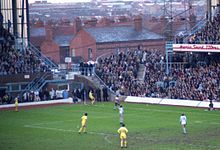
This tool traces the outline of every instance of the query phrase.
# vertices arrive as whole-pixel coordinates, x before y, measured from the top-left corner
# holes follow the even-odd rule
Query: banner
[[[208,44],[173,44],[173,51],[176,52],[220,52],[220,45]]]

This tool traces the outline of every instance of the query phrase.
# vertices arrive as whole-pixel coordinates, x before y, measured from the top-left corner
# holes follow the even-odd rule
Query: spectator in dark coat
[[[1,12],[0,13],[0,28],[3,24],[3,16]]]
[[[102,90],[103,92],[103,99],[104,101],[108,101],[108,91],[106,90],[109,90],[105,87],[104,86]]]
[[[80,92],[82,102],[85,104],[86,102],[87,96],[86,92],[87,93],[85,88],[82,88]]]
[[[98,87],[95,92],[96,92],[96,97],[97,101],[99,101],[100,103],[101,99],[101,91]]]

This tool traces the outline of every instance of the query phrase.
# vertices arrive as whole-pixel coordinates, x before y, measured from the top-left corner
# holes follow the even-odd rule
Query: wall
[[[72,57],[72,49],[75,49],[75,56],[79,56],[84,57],[82,58],[86,61],[89,61],[88,56],[88,49],[90,48],[92,49],[92,53],[93,59],[91,60],[95,60],[96,58],[96,42],[94,38],[87,32],[83,29],[81,30],[77,33],[75,38],[71,41],[70,46],[70,54]]]
[[[52,41],[44,41],[41,46],[41,48],[40,48],[42,53],[48,57],[56,63],[60,63],[60,50],[58,45]]]
[[[153,104],[166,105],[181,106],[194,107],[203,108],[207,108],[209,107],[209,103],[208,101],[204,101],[188,100],[172,99],[153,98],[147,97],[140,97],[128,96],[125,100],[125,102],[136,103]],[[220,109],[220,102],[213,102],[214,108],[216,108]]]
[[[126,49],[128,47],[133,50],[138,48],[139,45],[141,45],[141,49],[143,50],[147,50],[156,49],[164,53],[165,53],[165,41],[163,40],[149,40],[147,41],[133,41],[125,42],[109,43],[97,43],[97,53],[96,51],[97,57],[98,57],[104,54],[109,53],[114,53],[117,48]]]

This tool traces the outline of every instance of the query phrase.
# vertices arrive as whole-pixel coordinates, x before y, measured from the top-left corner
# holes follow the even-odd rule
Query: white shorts
[[[181,122],[181,125],[186,125],[186,122]]]
[[[124,120],[124,115],[122,114],[120,114],[120,122],[123,122]]]

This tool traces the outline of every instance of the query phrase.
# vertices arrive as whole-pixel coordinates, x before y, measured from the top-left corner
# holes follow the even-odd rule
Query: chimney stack
[[[48,41],[52,41],[53,39],[53,35],[52,22],[49,21],[45,27],[46,33],[46,39],[44,40]]]
[[[142,31],[142,18],[139,14],[138,16],[135,16],[134,21],[135,30],[138,32]]]
[[[75,33],[77,33],[81,30],[82,26],[81,20],[78,16],[75,20],[75,24],[74,22],[75,28]]]

